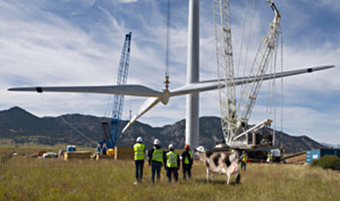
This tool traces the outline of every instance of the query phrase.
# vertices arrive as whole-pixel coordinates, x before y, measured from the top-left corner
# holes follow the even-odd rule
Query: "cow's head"
[[[204,161],[206,157],[205,152],[207,149],[202,146],[200,146],[194,149],[194,153],[198,156],[199,156],[199,159],[203,161]]]
[[[196,153],[197,152],[204,153],[207,149],[202,146],[198,146],[200,147],[195,148],[194,152]]]

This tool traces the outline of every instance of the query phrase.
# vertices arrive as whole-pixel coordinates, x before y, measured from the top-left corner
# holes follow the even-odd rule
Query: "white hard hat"
[[[154,140],[154,145],[160,145],[160,141],[157,139]]]
[[[138,137],[136,141],[139,142],[143,142],[143,139],[140,137]]]
[[[169,149],[174,149],[174,146],[171,144],[169,144]]]

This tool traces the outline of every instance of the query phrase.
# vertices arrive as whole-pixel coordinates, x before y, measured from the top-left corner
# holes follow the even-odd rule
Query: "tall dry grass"
[[[235,177],[231,178],[231,185],[226,185],[226,175],[216,175],[214,182],[206,182],[205,168],[198,160],[193,167],[193,179],[185,181],[181,179],[178,183],[167,183],[164,169],[162,169],[161,181],[152,185],[150,181],[151,169],[146,163],[144,167],[144,180],[142,184],[134,185],[134,161],[114,161],[104,160],[100,161],[78,160],[63,161],[56,159],[41,159],[14,157],[0,168],[0,200],[85,200],[201,200],[267,200],[301,200],[305,201],[322,200],[340,200],[340,173],[307,166],[264,164],[249,164],[246,172],[242,172],[241,185],[235,186]]]

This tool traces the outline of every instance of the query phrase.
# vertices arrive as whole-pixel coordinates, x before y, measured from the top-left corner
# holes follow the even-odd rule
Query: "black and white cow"
[[[199,147],[195,149],[195,154],[197,154],[206,167],[207,177],[207,181],[209,181],[209,174],[211,171],[211,178],[213,182],[214,173],[219,174],[226,174],[227,176],[227,184],[229,184],[230,175],[236,175],[236,185],[238,185],[240,181],[241,177],[238,165],[238,156],[236,152],[216,152],[206,151],[206,149],[202,146]]]

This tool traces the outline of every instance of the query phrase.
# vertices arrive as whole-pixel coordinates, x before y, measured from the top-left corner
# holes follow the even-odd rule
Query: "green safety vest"
[[[151,161],[155,161],[159,162],[163,164],[163,150],[159,150],[161,149],[157,150],[155,149],[153,152]]]
[[[271,156],[271,154],[267,154],[267,158],[269,159],[273,158]]]
[[[143,160],[145,159],[145,155],[144,151],[145,149],[145,145],[141,143],[136,143],[134,146],[134,151],[135,155],[134,156],[134,160]]]
[[[189,158],[187,157],[185,157],[184,165],[185,164],[190,164]],[[194,158],[193,157],[193,155],[191,151],[189,150],[188,152],[190,156],[190,159]]]
[[[242,161],[245,163],[247,163],[248,157],[246,154],[241,155],[243,156]]]
[[[177,153],[176,153],[172,151],[171,151],[167,153],[167,167],[172,168],[177,168],[178,166],[177,161],[177,157],[178,157]]]

